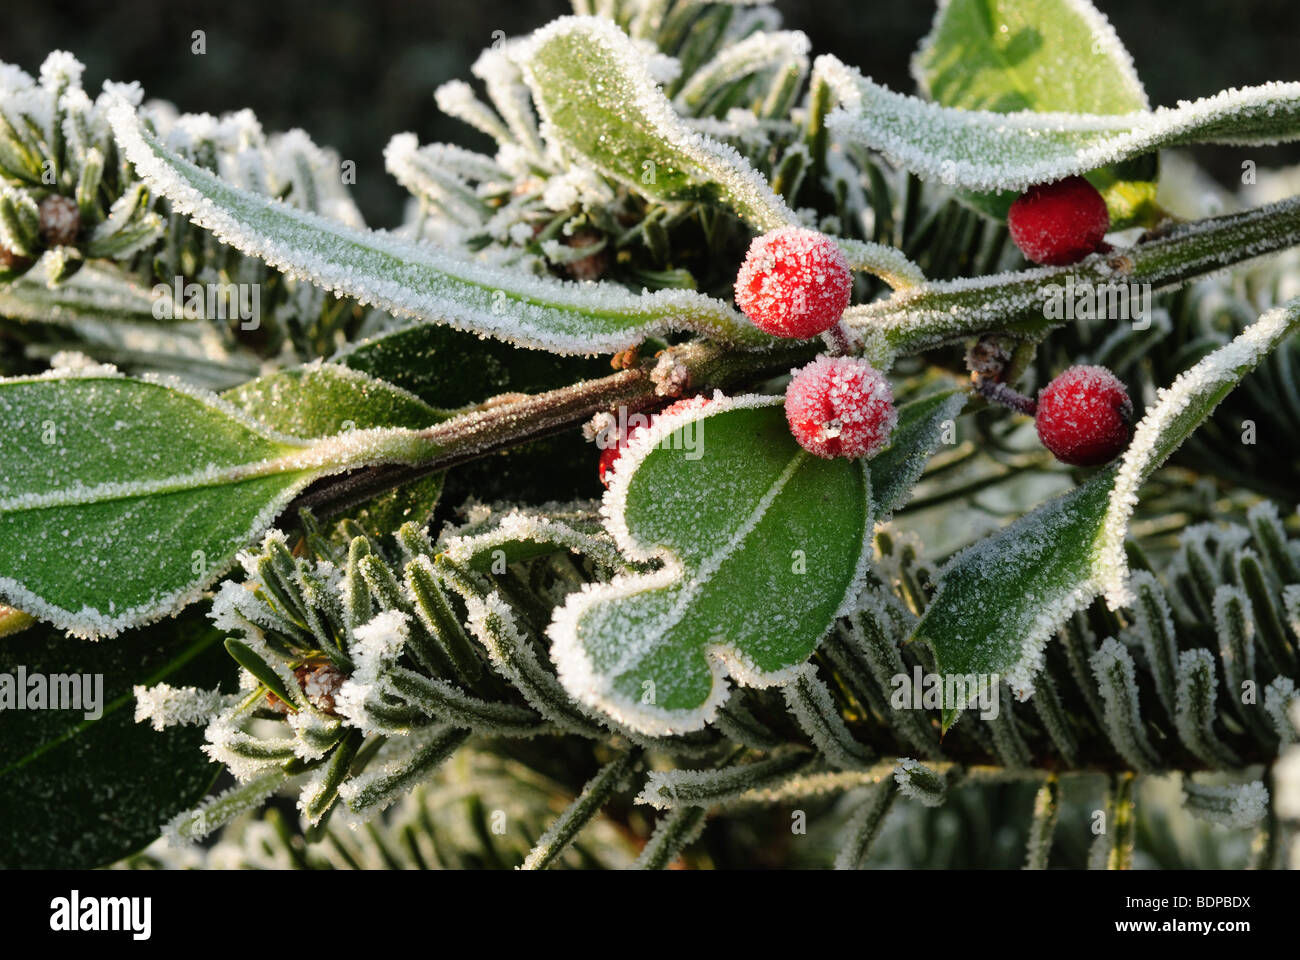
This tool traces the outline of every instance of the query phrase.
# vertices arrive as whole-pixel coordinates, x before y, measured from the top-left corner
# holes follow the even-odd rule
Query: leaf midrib
[[[679,559],[683,572],[678,597],[670,611],[656,622],[654,631],[662,637],[681,622],[691,602],[732,555],[741,550],[749,537],[762,522],[779,496],[798,472],[810,462],[811,455],[805,450],[799,449],[764,493],[750,513],[726,542],[691,570]],[[641,662],[641,655],[629,662],[620,663],[614,672],[621,673],[634,668]],[[688,572],[694,572],[688,583],[684,574]],[[637,654],[637,650],[633,647],[628,653]],[[653,648],[645,651],[647,655]]]

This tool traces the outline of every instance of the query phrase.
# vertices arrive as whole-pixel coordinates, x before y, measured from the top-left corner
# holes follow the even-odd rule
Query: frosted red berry
[[[1010,235],[1017,246],[1029,260],[1039,264],[1057,266],[1075,263],[1098,250],[1109,227],[1109,217],[1105,202],[1098,191],[1084,177],[1074,176],[1060,181],[1031,187],[1012,204],[1007,219]]]
[[[865,360],[844,356],[820,356],[796,372],[787,389],[785,411],[793,435],[803,448],[822,458],[870,456],[885,446],[897,422],[897,414],[889,381]]]
[[[1107,369],[1099,366],[1073,366],[1054,378],[1038,395],[1035,423],[1040,440],[1061,462],[1078,466],[1089,466],[1110,462],[1128,446],[1133,411],[1132,403],[1122,382]]]
[[[708,397],[701,395],[677,400],[650,418],[649,422],[634,423],[618,434],[616,442],[604,447],[601,451],[598,462],[598,475],[601,483],[608,488],[614,466],[632,439],[660,416],[664,416],[704,407],[710,402]]]
[[[834,241],[823,233],[798,227],[784,227],[759,236],[752,241],[735,283],[736,304],[756,326],[773,336],[801,339],[813,338],[836,325],[850,302],[853,279],[847,260]]]

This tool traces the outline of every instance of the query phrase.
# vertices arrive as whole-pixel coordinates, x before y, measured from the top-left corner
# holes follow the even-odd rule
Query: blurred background
[[[221,4],[152,0],[119,0],[99,4],[6,0],[7,29],[0,32],[0,59],[35,73],[48,50],[68,49],[87,65],[86,90],[96,91],[104,79],[141,82],[147,97],[170,100],[183,111],[219,113],[251,106],[268,131],[299,127],[357,164],[356,199],[372,226],[396,224],[405,192],[383,172],[382,149],[393,133],[411,130],[424,142],[449,141],[476,148],[491,148],[487,138],[436,111],[431,90],[448,79],[469,76],[469,66],[498,30],[516,36],[571,10],[566,0],[421,0],[279,0],[273,3],[232,0]],[[1300,78],[1300,3],[1295,0],[1095,0],[1133,55],[1153,105],[1169,105],[1229,87]],[[831,52],[891,88],[913,91],[907,61],[929,27],[934,6],[926,0],[776,0],[788,27],[806,31],[816,53]],[[1240,174],[1240,155],[1208,148],[1197,158],[1224,182],[1234,182]],[[1260,167],[1300,161],[1295,145],[1285,150],[1251,150]],[[193,31],[206,31],[206,55],[191,53]]]

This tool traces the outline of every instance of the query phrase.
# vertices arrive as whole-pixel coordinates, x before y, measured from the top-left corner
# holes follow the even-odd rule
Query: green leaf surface
[[[798,217],[734,148],[713,140],[687,126],[649,74],[643,55],[613,21],[591,17],[562,17],[532,35],[522,46],[517,58],[542,118],[544,138],[576,155],[607,176],[648,197],[663,202],[695,202],[729,207],[759,233],[799,222]],[[894,248],[856,241],[846,244],[846,254],[853,266],[879,274],[894,286],[905,286],[922,280],[919,270]]]
[[[151,188],[224,242],[287,273],[340,294],[382,307],[400,316],[435,322],[558,353],[612,352],[632,346],[649,335],[675,330],[692,330],[729,343],[759,345],[771,341],[724,302],[688,290],[633,294],[616,285],[563,282],[474,261],[430,244],[413,242],[385,232],[362,230],[240,188],[191,163],[160,142],[125,101],[119,101],[109,110],[118,144]]]
[[[253,380],[224,392],[223,397],[255,419],[277,431],[305,439],[327,437],[347,430],[383,427],[423,428],[445,419],[447,415],[405,389],[342,365],[318,362],[281,371]]]
[[[429,452],[430,442],[410,431],[358,430],[313,443],[271,431],[213,395],[122,377],[101,367],[82,371],[0,381],[0,417],[8,426],[0,494],[0,599],[80,636],[107,636],[175,611],[195,597],[233,564],[236,552],[268,525],[288,500],[315,478],[366,464],[416,461]]]
[[[1023,111],[1009,114],[951,108],[890,91],[828,55],[817,62],[840,103],[826,123],[839,138],[877,150],[921,178],[972,191],[1023,191],[1026,187],[1092,171],[1167,147],[1204,143],[1240,146],[1275,144],[1300,138],[1300,83],[1277,83],[1232,90],[1174,107],[1118,115]]]
[[[1099,472],[1078,488],[1039,507],[992,536],[962,551],[940,572],[937,591],[912,637],[933,647],[940,673],[951,675],[1000,674],[1020,693],[1032,692],[1046,642],[1071,613],[1103,592],[1113,610],[1131,603],[1124,541],[1140,487],[1266,354],[1300,326],[1300,300],[1268,312],[1235,339],[1196,364],[1163,390],[1138,427],[1127,451],[1118,465]],[[944,706],[945,729],[958,716],[954,705]]]
[[[220,769],[202,753],[203,726],[176,726],[160,732],[134,722],[133,684],[162,682],[208,687],[233,679],[233,665],[221,649],[220,635],[197,610],[172,621],[130,632],[112,644],[94,644],[67,636],[44,624],[0,642],[0,676],[15,677],[21,666],[27,677],[76,674],[102,675],[99,718],[87,719],[85,709],[4,710],[0,715],[0,868],[89,868],[105,865],[138,850],[158,836],[163,822],[197,802],[208,791]]]
[[[942,439],[946,425],[960,414],[970,394],[963,388],[940,391],[898,406],[898,421],[888,446],[871,460],[872,494],[876,522],[884,521],[897,509],[904,506],[927,463]]]
[[[225,392],[223,397],[270,428],[304,439],[328,437],[349,430],[391,427],[421,429],[447,418],[448,414],[433,407],[405,389],[346,366],[319,362],[267,375]],[[347,511],[345,515],[372,524],[371,528],[384,534],[409,520],[423,524],[432,514],[443,486],[443,476],[436,473],[380,495],[367,503]],[[460,337],[467,336],[444,328],[423,326],[416,329],[446,332]]]
[[[409,391],[434,408],[453,410],[505,392],[537,392],[609,373],[608,360],[554,355],[546,352],[521,349],[496,340],[488,340],[441,325],[415,324],[357,342],[333,357],[331,362],[358,370]]]
[[[1012,114],[1024,111],[1111,115],[1148,111],[1149,104],[1130,57],[1107,20],[1086,0],[947,0],[940,5],[933,28],[914,58],[912,68],[924,95],[944,107]],[[1138,161],[1091,170],[1086,174],[1107,200],[1113,229],[1123,228],[1149,211],[1154,200],[1158,161],[1151,155]],[[1017,192],[965,193],[972,206],[1003,220]]]
[[[1028,110],[1118,114],[1148,109],[1147,97],[1129,56],[1109,23],[1088,0],[941,0],[932,29],[913,58],[912,71],[925,95],[948,107],[1009,113]]]
[[[703,727],[729,695],[725,675],[744,685],[765,686],[790,680],[856,594],[869,556],[873,519],[868,471],[864,462],[815,459],[792,439],[779,398],[753,396],[734,400],[716,399],[702,411],[660,417],[634,440],[619,460],[605,502],[606,524],[630,559],[663,561],[662,569],[646,574],[625,574],[575,594],[557,611],[549,632],[561,681],[574,696],[644,733],[679,732]]]
[[[642,54],[615,24],[602,18],[563,17],[533,34],[517,57],[543,121],[543,135],[593,164],[599,171],[646,196],[665,202],[691,201],[728,206],[759,232],[798,222],[796,215],[736,150],[691,130],[676,113],[649,73]]]

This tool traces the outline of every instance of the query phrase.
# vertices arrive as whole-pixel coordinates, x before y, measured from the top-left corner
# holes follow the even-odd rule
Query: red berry
[[[785,407],[792,434],[806,450],[822,458],[870,456],[885,445],[897,422],[897,414],[889,381],[865,360],[845,356],[831,357],[822,355],[796,372],[787,389]]]
[[[669,415],[689,410],[702,408],[709,403],[709,398],[701,395],[678,400],[652,416],[648,422],[635,423],[619,435],[616,443],[604,447],[601,451],[598,463],[598,475],[602,484],[608,488],[612,470],[625,449],[636,434],[650,425],[660,416]]]
[[[1098,366],[1073,366],[1057,376],[1039,393],[1035,421],[1040,440],[1061,462],[1078,466],[1090,466],[1108,462],[1120,454],[1128,444],[1133,410],[1126,388],[1108,369]]]
[[[1096,188],[1081,176],[1073,176],[1060,181],[1031,187],[1012,204],[1007,220],[1011,238],[1028,259],[1039,264],[1057,266],[1075,263],[1098,250],[1109,227],[1109,218],[1105,202]]]
[[[630,437],[645,427],[638,425],[617,438],[615,443],[606,446],[601,449],[598,462],[598,475],[600,481],[605,487],[609,486],[610,476],[616,463],[621,456],[629,441]]]
[[[758,328],[777,337],[805,339],[817,336],[836,324],[849,304],[853,280],[847,260],[833,240],[820,232],[792,226],[778,229],[759,236],[752,241],[735,283],[736,304]]]

